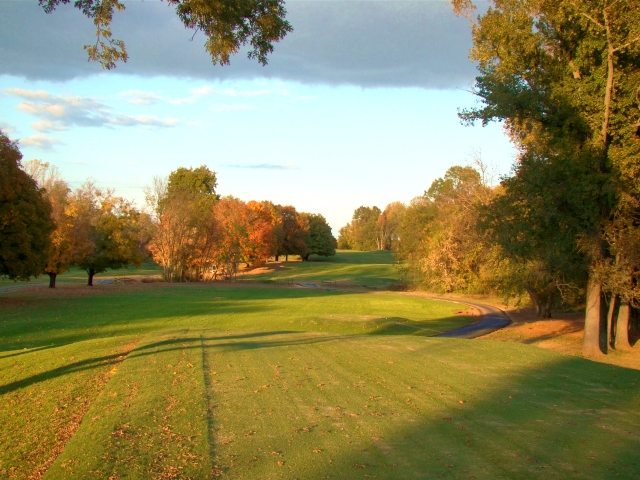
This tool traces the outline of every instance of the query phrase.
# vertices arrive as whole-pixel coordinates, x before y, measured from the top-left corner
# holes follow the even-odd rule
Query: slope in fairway
[[[106,286],[95,290],[104,294],[75,298],[18,298],[3,309],[0,319],[0,401],[4,408],[0,409],[0,477],[25,478],[46,471],[78,428],[80,422],[100,416],[107,422],[112,421],[102,413],[88,417],[85,412],[95,402],[105,385],[114,386],[120,369],[134,368],[137,363],[133,359],[143,346],[154,342],[167,332],[213,329],[221,336],[232,330],[252,335],[262,332],[332,332],[338,335],[362,333],[376,335],[398,334],[423,336],[455,328],[470,320],[455,313],[458,305],[400,296],[389,293],[367,294],[298,289],[266,288],[217,288],[207,285],[144,285],[137,289],[127,290]],[[146,399],[142,392],[173,384],[174,377],[165,378],[153,369],[151,374],[145,374],[149,383],[139,387],[142,399]],[[145,400],[141,407],[143,412],[152,410],[155,401]],[[155,360],[163,355],[154,351],[143,356]],[[191,406],[188,414],[198,415],[198,408]],[[178,363],[168,359],[165,364]]]
[[[256,478],[530,478],[605,478],[611,475],[634,479],[638,470],[639,410],[638,373],[524,346],[399,336],[389,337],[351,336],[320,333],[226,333],[192,330],[150,336],[126,359],[86,416],[86,420],[45,478]]]
[[[384,292],[364,293],[319,289],[155,284],[132,287],[100,285],[91,296],[0,296],[0,478],[104,479],[301,478],[392,478],[636,478],[640,465],[637,449],[640,439],[640,372],[561,355],[525,345],[436,338],[430,336],[469,323],[459,305]],[[303,279],[315,282],[323,275],[338,280],[340,269],[349,268],[352,277],[384,283],[394,266],[372,253],[347,252],[327,262],[292,263]]]
[[[356,251],[339,251],[335,256],[327,257],[311,256],[310,261],[304,262],[296,261],[278,264],[277,269],[271,272],[244,277],[250,280],[271,281],[315,282],[319,283],[326,282],[342,285],[364,286],[382,288],[399,283],[399,276],[396,263],[391,252],[385,251],[362,252]]]

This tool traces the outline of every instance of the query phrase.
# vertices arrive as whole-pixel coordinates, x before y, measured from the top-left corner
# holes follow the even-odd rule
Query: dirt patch
[[[286,267],[286,263],[269,263],[255,267],[240,267],[239,272],[240,276],[251,276],[265,274],[269,274],[284,270]]]

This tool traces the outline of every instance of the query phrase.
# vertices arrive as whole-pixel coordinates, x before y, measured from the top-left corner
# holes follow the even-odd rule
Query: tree
[[[8,137],[0,131],[0,275],[16,280],[26,280],[43,272],[47,257],[47,250],[50,246],[50,235],[54,227],[51,217],[51,207],[42,190],[38,188],[36,181],[20,168],[22,156],[16,142],[10,141]]]
[[[279,41],[288,33],[292,31],[292,27],[285,19],[286,12],[283,0],[167,0],[168,3],[176,6],[176,13],[186,28],[203,32],[207,38],[205,48],[210,55],[214,65],[218,63],[225,65],[230,63],[230,56],[237,53],[242,46],[249,44],[251,48],[248,53],[248,57],[257,59],[262,65],[267,65],[267,55],[273,51],[273,43]],[[94,22],[96,29],[96,41],[94,45],[84,45],[90,60],[99,62],[104,69],[113,69],[119,61],[127,62],[128,54],[123,41],[113,39],[110,27],[114,12],[125,10],[125,5],[118,0],[74,0],[74,6]],[[51,13],[61,4],[69,4],[72,0],[37,0],[46,13]]]
[[[336,240],[332,234],[331,228],[328,224],[323,216],[318,214],[301,213],[309,226],[307,237],[305,241],[307,247],[306,254],[302,256],[303,260],[307,261],[309,256],[313,254],[326,257],[335,255],[336,251]]]
[[[194,168],[181,167],[171,173],[166,179],[155,177],[152,187],[145,189],[146,203],[152,212],[156,226],[151,236],[149,248],[155,261],[163,267],[166,281],[199,281],[206,271],[214,267],[212,257],[216,239],[216,227],[213,217],[213,208],[219,197],[216,193],[217,182],[216,174],[205,166]]]
[[[637,280],[633,272],[639,270],[628,250],[619,250],[612,241],[635,236],[640,210],[640,187],[637,181],[640,170],[639,118],[640,110],[636,97],[640,76],[640,9],[631,0],[495,0],[492,8],[479,18],[473,29],[474,46],[470,57],[480,63],[474,91],[483,104],[480,108],[462,112],[461,118],[468,122],[503,120],[511,137],[525,156],[535,157],[555,168],[562,169],[568,164],[571,170],[582,175],[571,179],[587,194],[581,212],[572,212],[580,230],[574,245],[589,257],[583,354],[592,355],[608,348],[611,322],[617,299],[640,300],[635,295]],[[470,0],[453,0],[457,12],[470,13],[473,6]],[[605,293],[610,295],[609,315],[603,316]],[[567,193],[564,198],[570,204],[579,202]]]
[[[110,192],[103,192],[97,189],[93,183],[88,182],[71,194],[69,212],[73,218],[76,247],[73,264],[86,271],[88,275],[88,286],[93,286],[93,278],[95,274],[103,273],[108,269],[118,269],[133,264],[137,266],[141,265],[144,255],[140,248],[139,212],[129,202],[122,198],[116,197]]]
[[[400,234],[403,218],[407,207],[402,202],[392,202],[385,207],[385,209],[378,218],[377,225],[382,241],[382,249],[387,250],[393,250],[400,240]]]
[[[281,243],[278,246],[276,254],[276,262],[280,255],[285,255],[287,262],[289,255],[298,255],[303,256],[307,254],[306,238],[308,233],[308,225],[305,218],[300,215],[293,206],[288,206],[276,205],[282,222],[283,235]]]
[[[472,167],[455,166],[448,169],[443,178],[436,179],[425,193],[421,225],[422,230],[418,237],[417,254],[409,258],[418,264],[414,269],[420,272],[423,282],[431,289],[448,292],[480,289],[480,271],[489,250],[488,242],[476,229],[479,213],[479,206],[485,204],[491,197],[491,189],[482,182],[481,175]]]
[[[378,222],[381,212],[377,206],[371,207],[360,206],[354,211],[351,222],[340,230],[340,237],[338,241],[342,248],[346,246],[350,249],[365,251],[372,250],[379,250],[383,249],[384,239],[384,233]]]
[[[46,251],[47,257],[44,271],[49,277],[49,288],[55,288],[57,275],[68,271],[73,259],[75,247],[72,234],[73,230],[73,220],[68,211],[70,190],[66,182],[62,179],[58,170],[55,166],[37,159],[33,159],[23,163],[23,168],[37,183],[43,190],[51,206],[51,218],[55,226],[51,236],[51,242]]]

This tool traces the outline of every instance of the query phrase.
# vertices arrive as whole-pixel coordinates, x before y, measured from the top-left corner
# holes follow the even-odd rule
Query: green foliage
[[[286,12],[283,0],[168,0],[168,3],[176,6],[176,13],[186,28],[203,32],[207,38],[205,48],[211,56],[213,64],[225,65],[230,63],[230,56],[237,53],[241,47],[249,44],[248,58],[256,59],[263,65],[267,65],[267,55],[273,52],[273,43],[283,39],[285,35],[293,30],[290,24],[285,20]],[[90,60],[99,62],[103,68],[109,70],[115,67],[118,61],[127,61],[128,56],[124,43],[120,40],[113,39],[110,27],[115,10],[120,11],[126,10],[124,4],[117,0],[74,0],[74,6],[94,22],[96,29],[96,44],[84,46]],[[51,13],[61,4],[69,4],[72,0],[37,0],[46,13]]]
[[[299,214],[293,206],[288,206],[276,205],[280,221],[282,232],[277,234],[278,240],[278,246],[276,252],[276,256],[283,255],[299,255],[303,256],[308,255],[308,249],[306,241],[308,235],[309,227],[307,219]]]
[[[309,255],[317,255],[326,257],[336,255],[336,240],[332,234],[331,228],[328,224],[323,216],[319,214],[313,214],[303,213],[309,227],[308,231],[308,235],[305,240],[307,248],[307,252],[303,259],[308,260]]]
[[[401,237],[396,254],[398,258],[404,265],[404,276],[411,281],[424,284],[428,289],[447,292],[456,291],[477,291],[482,289],[481,271],[491,249],[485,237],[476,229],[479,213],[479,207],[487,203],[492,195],[491,189],[483,183],[480,173],[471,167],[454,166],[447,171],[444,177],[435,180],[422,198],[415,199],[407,209],[402,227]]]
[[[630,0],[611,1],[607,0],[495,0],[492,7],[473,26],[472,60],[478,61],[480,74],[473,89],[481,103],[480,107],[461,112],[460,117],[465,122],[504,120],[506,129],[521,152],[513,181],[505,181],[505,204],[516,203],[511,226],[503,225],[497,230],[518,232],[521,236],[514,245],[505,240],[500,243],[519,258],[543,266],[548,281],[557,282],[559,268],[570,284],[585,286],[583,257],[588,258],[588,271],[594,288],[588,290],[587,304],[594,306],[587,315],[588,324],[596,325],[596,343],[602,288],[621,298],[634,299],[640,292],[637,287],[640,258],[628,247],[636,243],[640,203],[637,178],[640,171],[640,145],[638,134],[640,107],[637,95],[640,82],[640,9]],[[469,1],[454,0],[456,11],[469,13],[473,7]],[[523,217],[531,224],[524,227]]]
[[[71,212],[74,218],[74,224],[77,246],[73,264],[88,272],[88,284],[92,285],[93,275],[104,272],[108,269],[118,269],[132,264],[139,267],[146,256],[141,248],[141,226],[139,222],[140,214],[129,202],[108,192],[104,193],[100,191],[91,183],[87,183],[74,192],[71,199]]]
[[[50,235],[54,227],[51,217],[51,206],[43,192],[32,178],[20,168],[21,154],[16,143],[12,142],[0,130],[0,276],[6,276],[12,279],[26,280],[43,272],[47,258],[47,250],[51,244]]]
[[[351,249],[363,251],[378,250],[383,250],[383,241],[381,229],[379,228],[378,221],[382,212],[377,206],[372,207],[360,206],[353,213],[352,221],[340,230],[340,236],[338,240],[338,248]]]

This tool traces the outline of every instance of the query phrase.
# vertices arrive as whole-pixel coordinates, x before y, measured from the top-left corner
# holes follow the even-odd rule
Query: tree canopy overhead
[[[193,30],[195,34],[201,31],[206,36],[205,49],[211,55],[212,63],[226,65],[230,63],[230,57],[238,52],[245,45],[249,44],[248,58],[257,60],[263,65],[267,65],[267,57],[273,50],[273,43],[280,41],[285,35],[293,30],[286,18],[286,11],[283,0],[167,0],[167,4],[174,6],[176,13],[186,28]],[[128,56],[124,41],[112,38],[111,23],[115,12],[125,11],[125,4],[118,0],[74,0],[73,5],[94,22],[96,29],[96,40],[94,44],[84,46],[90,60],[99,62],[103,68],[109,70],[115,68],[119,61],[127,62]],[[73,0],[37,0],[46,13],[51,13],[61,4],[69,4]]]

